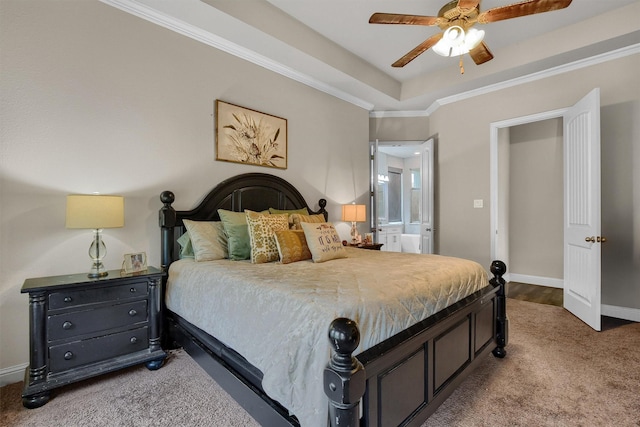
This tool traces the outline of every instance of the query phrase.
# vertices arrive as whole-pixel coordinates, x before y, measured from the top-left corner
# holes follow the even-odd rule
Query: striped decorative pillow
[[[311,259],[312,256],[303,231],[301,230],[281,230],[274,233],[280,259],[282,264],[286,264],[299,261]]]
[[[290,217],[290,224],[291,222],[290,228],[293,230],[302,230],[301,223],[322,223],[326,222],[325,218],[323,214],[307,215],[296,214],[292,214]]]

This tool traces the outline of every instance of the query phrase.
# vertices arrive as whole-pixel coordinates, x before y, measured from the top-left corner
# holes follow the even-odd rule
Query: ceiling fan
[[[479,7],[481,0],[453,0],[444,5],[439,11],[437,16],[430,16],[384,13],[375,13],[369,18],[369,23],[376,24],[395,24],[433,26],[438,26],[443,31],[430,37],[392,64],[393,67],[403,67],[430,48],[440,55],[445,56],[461,56],[467,52],[478,66],[494,58],[487,45],[483,42],[484,31],[473,28],[476,23],[484,24],[503,20],[567,8],[573,0],[526,0],[518,3],[497,7],[480,12]],[[461,73],[465,73],[460,59]]]

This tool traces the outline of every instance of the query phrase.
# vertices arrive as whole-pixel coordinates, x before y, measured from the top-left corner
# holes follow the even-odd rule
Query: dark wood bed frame
[[[498,358],[505,358],[508,338],[504,275],[507,266],[500,261],[494,261],[491,266],[493,276],[488,286],[354,357],[352,353],[359,343],[359,332],[356,323],[346,318],[335,319],[328,327],[328,336],[334,349],[324,373],[324,389],[329,399],[329,424],[334,427],[355,426],[381,427],[394,426],[420,426],[490,351]],[[165,347],[183,347],[203,369],[263,426],[299,426],[298,420],[279,404],[268,397],[261,388],[262,373],[216,339],[163,307],[163,334]],[[279,177],[260,173],[250,173],[233,177],[218,184],[193,211],[175,211],[171,205],[175,199],[173,192],[165,191],[159,196],[164,206],[159,211],[162,270],[167,273],[171,263],[178,258],[179,249],[176,240],[184,231],[183,219],[219,221],[218,209],[241,211],[245,209],[260,211],[271,207],[279,209],[295,209],[306,207],[313,213],[323,213],[327,218],[326,199],[319,200],[319,211],[312,210],[295,187]]]

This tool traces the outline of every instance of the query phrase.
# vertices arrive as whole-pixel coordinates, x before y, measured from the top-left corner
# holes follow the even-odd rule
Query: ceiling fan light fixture
[[[464,44],[465,36],[465,32],[462,27],[454,25],[445,30],[442,39],[431,48],[437,53],[442,56],[453,56],[459,54],[461,48]]]
[[[467,32],[464,43],[465,49],[467,49],[466,53],[472,50],[476,47],[483,41],[485,34],[485,30],[478,30],[474,28],[470,28]]]
[[[432,47],[432,50],[439,55],[448,57],[464,55],[480,44],[484,38],[485,32],[474,28],[469,28],[466,33],[460,26],[451,26],[445,31],[441,40]]]

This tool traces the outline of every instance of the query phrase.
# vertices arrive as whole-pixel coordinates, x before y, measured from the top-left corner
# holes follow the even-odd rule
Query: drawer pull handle
[[[134,344],[137,342],[137,338],[136,337],[132,337],[130,340],[131,343]]]
[[[67,296],[65,297],[64,298],[64,302],[69,303],[70,301],[71,303],[73,299],[71,298],[73,297]]]
[[[71,322],[67,321],[66,321],[62,324],[62,328],[66,330],[72,329],[73,325]]]
[[[132,316],[132,317],[137,315],[137,311],[133,309],[131,309],[128,314],[131,316]]]
[[[130,292],[132,293],[136,293],[137,289],[136,291],[136,288],[132,287],[131,289],[130,287]]]
[[[64,359],[67,360],[71,360],[73,357],[74,356],[72,352],[71,351],[67,351],[64,355]]]

